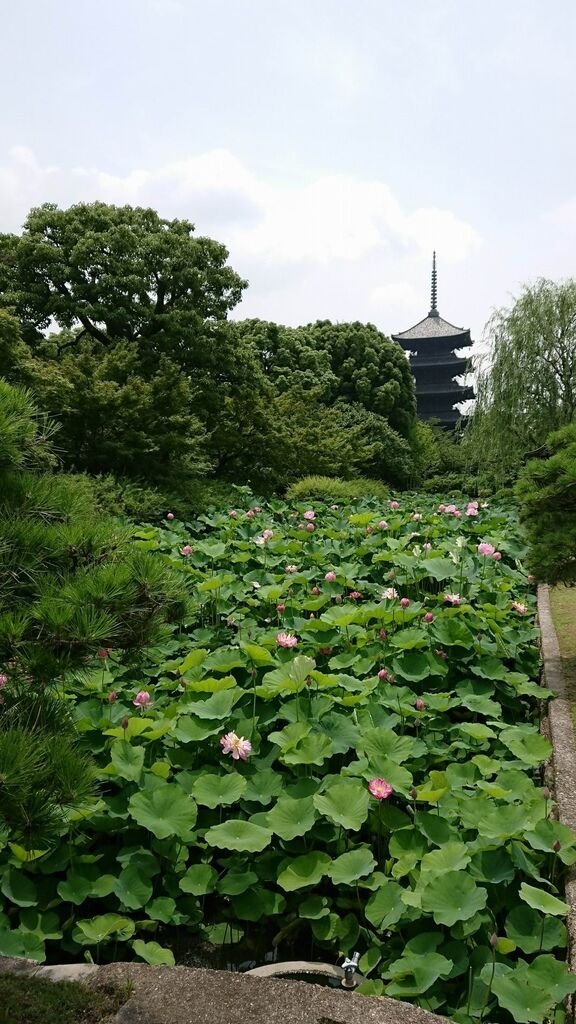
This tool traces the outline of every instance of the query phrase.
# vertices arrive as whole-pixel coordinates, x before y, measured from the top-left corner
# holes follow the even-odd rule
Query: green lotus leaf
[[[298,904],[298,913],[300,917],[311,919],[317,919],[329,915],[330,911],[329,906],[329,902],[326,897],[322,897],[317,895],[312,895]]]
[[[481,657],[476,661],[471,663],[469,667],[472,673],[485,679],[505,681],[507,676],[507,671],[506,667],[501,660],[495,657],[487,656],[489,657]]]
[[[129,938],[135,933],[135,923],[130,919],[117,914],[110,913],[92,918],[77,921],[73,935],[74,939],[82,945],[99,944],[114,935],[118,940],[123,941]]]
[[[468,736],[473,740],[483,742],[496,736],[496,732],[487,725],[479,723],[462,723],[458,725],[458,730]]]
[[[41,936],[35,933],[23,930],[19,928],[11,931],[0,927],[0,956],[24,958],[42,963],[46,960],[46,955],[44,942]]]
[[[35,909],[23,909],[20,913],[20,931],[28,931],[33,933],[38,936],[41,940],[55,940],[61,938],[63,934],[58,914],[51,912],[47,912],[43,913]]]
[[[274,664],[274,659],[271,653],[268,649],[257,644],[244,641],[240,641],[240,648],[252,663],[258,666],[265,666]]]
[[[367,818],[369,803],[369,794],[367,788],[355,780],[350,779],[332,785],[322,794],[318,793],[313,796],[314,804],[318,812],[334,823],[352,831],[358,831]]]
[[[8,867],[4,872],[0,886],[0,890],[7,899],[12,903],[22,907],[27,907],[38,906],[39,898],[35,882],[23,872],[13,867]]]
[[[316,816],[312,796],[300,799],[295,799],[285,796],[280,798],[272,809],[268,812],[266,820],[268,827],[281,838],[288,841],[293,839],[297,836],[305,835],[313,826]]]
[[[429,646],[429,639],[426,631],[420,628],[411,627],[402,629],[394,633],[390,640],[391,645],[402,650],[408,650],[427,647]]]
[[[417,652],[409,652],[393,658],[392,665],[395,674],[401,679],[415,682],[425,679],[437,673],[428,654]]]
[[[426,574],[439,582],[443,582],[455,575],[457,569],[454,563],[451,559],[439,557],[430,557],[423,560],[418,564],[425,570]],[[448,625],[457,620],[451,619],[441,623],[443,625]]]
[[[466,921],[485,907],[487,899],[487,892],[484,888],[478,887],[471,877],[464,871],[454,870],[438,875],[434,875],[426,883],[422,891],[421,906],[424,912],[431,913],[436,924],[443,924],[450,927],[458,921]]]
[[[432,630],[432,634],[437,642],[443,646],[460,646],[468,650],[472,650],[474,646],[474,634],[460,619],[453,617],[438,617],[434,623]]]
[[[209,828],[205,835],[205,840],[209,845],[223,849],[252,852],[259,852],[269,845],[272,837],[271,830],[247,821],[236,819],[231,819],[221,824]]]
[[[208,677],[197,680],[186,680],[186,691],[190,693],[214,693],[230,689],[234,689],[237,685],[237,681],[233,675],[226,675],[218,678],[212,677]]]
[[[535,910],[526,905],[518,905],[511,910],[506,919],[505,927],[506,933],[524,953],[532,953],[566,946],[567,938],[567,930],[565,924],[556,917],[544,917]]]
[[[391,982],[386,985],[386,992],[389,996],[399,998],[413,997],[424,993],[441,977],[447,977],[453,969],[453,961],[436,952],[428,952],[421,954],[409,953],[388,965],[384,972],[384,976],[390,978]]]
[[[126,907],[133,910],[142,908],[148,903],[152,895],[153,887],[147,877],[141,873],[136,865],[129,864],[122,870],[114,888],[114,893],[122,904]]]
[[[452,841],[446,843],[438,849],[425,854],[422,858],[421,865],[421,871],[424,873],[432,872],[436,874],[440,874],[450,871],[458,871],[467,867],[470,862],[471,858],[470,854],[466,845],[457,841]]]
[[[214,891],[218,878],[218,873],[212,865],[204,864],[196,864],[188,868],[184,875],[180,878],[179,885],[181,890],[196,896],[200,896]]]
[[[145,909],[147,916],[153,920],[168,924],[172,922],[176,911],[176,903],[174,899],[170,897],[158,897],[149,902]]]
[[[283,752],[291,750],[305,737],[312,731],[312,723],[299,721],[290,723],[281,730],[272,732],[268,736],[269,741],[279,746]]]
[[[428,847],[426,841],[419,831],[412,827],[407,827],[394,832],[389,841],[389,850],[390,856],[398,861],[401,866],[395,865],[392,870],[394,877],[401,877],[406,874],[420,862]]]
[[[143,790],[133,795],[128,802],[128,808],[133,819],[159,839],[164,839],[170,836],[187,837],[196,823],[197,809],[195,802],[184,791],[179,785],[158,779],[158,786],[153,790]]]
[[[283,785],[283,780],[280,774],[270,770],[265,771],[256,771],[251,775],[246,775],[247,785],[243,795],[243,801],[248,801],[260,803],[265,805],[270,803],[273,798],[278,796],[282,793]]]
[[[246,779],[237,772],[230,772],[224,775],[203,774],[195,781],[192,787],[192,795],[198,804],[212,808],[233,804],[239,800],[246,788]]]
[[[538,957],[529,964],[521,960],[515,967],[509,967],[503,964],[497,964],[492,981],[492,967],[489,963],[482,969],[481,976],[485,984],[491,983],[492,989],[501,1007],[509,1012],[518,1024],[540,1024],[567,995],[576,991],[576,976],[569,973],[565,964],[557,960],[552,955],[546,954]]]
[[[398,735],[391,729],[382,727],[365,730],[361,742],[361,748],[369,759],[372,764],[376,764],[380,758],[387,758],[400,765],[411,756],[415,742],[413,737]]]
[[[230,871],[221,879],[217,883],[217,891],[222,894],[234,896],[244,892],[258,881],[258,876],[252,871],[246,870],[244,871]]]
[[[384,931],[398,922],[406,912],[406,907],[402,899],[403,887],[395,881],[388,880],[369,899],[365,908],[365,916],[370,923],[379,930]]]
[[[162,947],[155,941],[147,942],[137,939],[132,942],[132,947],[136,955],[150,965],[158,965],[175,966],[175,959],[172,950]]]
[[[546,914],[565,917],[569,909],[566,903],[544,890],[531,886],[526,883],[522,883],[519,892],[520,898],[532,908],[541,911]]]
[[[209,577],[201,582],[196,584],[196,591],[199,593],[203,593],[221,589],[223,587],[231,583],[235,582],[235,576],[229,573],[223,573],[216,576]]]
[[[327,874],[332,862],[328,854],[316,851],[293,859],[280,872],[277,879],[278,885],[286,891],[292,891],[312,885],[317,885],[323,877]]]
[[[243,695],[243,691],[238,688],[236,690],[228,689],[214,693],[210,697],[205,700],[197,700],[187,705],[191,714],[197,718],[224,721],[230,714],[233,708]]]
[[[185,674],[186,672],[203,664],[209,654],[208,650],[200,648],[197,648],[189,652],[189,653],[179,665],[178,669],[181,674]]]
[[[145,752],[144,747],[133,747],[128,740],[122,739],[117,739],[112,743],[111,750],[111,762],[119,776],[130,781],[139,781],[141,776],[144,764],[144,756]]]
[[[334,753],[334,749],[331,741],[329,737],[322,733],[314,733],[303,738],[293,749],[285,751],[281,755],[281,760],[288,765],[309,764],[322,765],[324,761]]]
[[[350,884],[369,874],[374,870],[376,863],[371,851],[365,847],[360,847],[341,855],[333,861],[328,873],[334,884]]]
[[[218,733],[223,732],[223,727],[221,721],[205,721],[201,722],[190,716],[181,716],[176,723],[174,730],[174,738],[183,743],[192,742],[199,742]]]
[[[548,759],[552,751],[552,746],[547,738],[536,732],[529,731],[524,727],[511,727],[500,732],[500,741],[520,760],[527,765],[535,766]]]
[[[249,890],[232,898],[232,905],[236,919],[242,920],[259,921],[263,916],[270,917],[283,913],[286,906],[286,899],[279,893],[273,892],[260,888],[256,890]]]

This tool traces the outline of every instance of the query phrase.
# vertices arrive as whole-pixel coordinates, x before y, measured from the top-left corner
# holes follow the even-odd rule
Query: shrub
[[[520,503],[520,515],[530,546],[527,561],[528,567],[538,581],[576,585],[576,422],[549,435],[546,442],[547,458],[529,461],[517,483],[516,493]]]
[[[388,499],[390,491],[388,487],[379,481],[360,477],[350,480],[345,480],[324,476],[308,476],[294,483],[287,491],[287,497],[289,501],[308,500],[315,500],[328,502],[359,500],[363,498]]]
[[[108,474],[92,478],[83,478],[94,494],[96,506],[101,512],[125,517],[135,522],[156,522],[171,511],[178,519],[187,520],[214,507],[229,505],[233,506],[238,500],[236,487],[226,482],[214,480],[182,479],[168,483],[162,487],[154,487],[145,483]]]

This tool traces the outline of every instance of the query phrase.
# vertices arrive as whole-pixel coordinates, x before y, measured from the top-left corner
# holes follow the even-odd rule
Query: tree
[[[181,574],[155,555],[137,549],[131,542],[129,530],[114,520],[94,514],[90,483],[50,471],[55,462],[50,441],[54,428],[37,410],[27,392],[0,380],[0,832],[9,829],[12,840],[39,848],[65,827],[67,808],[84,799],[93,786],[90,765],[78,750],[67,708],[51,690],[71,670],[90,664],[99,651],[116,648],[135,660],[143,646],[159,641],[184,614],[188,604]]]
[[[551,584],[562,583],[576,586],[576,422],[548,436],[545,443],[546,458],[532,460],[524,467],[515,490],[520,503],[520,516],[530,545],[527,561],[528,567],[537,580]]]
[[[540,279],[533,285],[526,285],[512,307],[497,309],[486,327],[490,349],[478,372],[476,407],[468,425],[468,440],[480,466],[491,471],[497,481],[502,482],[513,477],[528,455],[535,452],[543,445],[548,434],[571,422],[576,414],[576,280],[559,283]]]
[[[386,337],[372,324],[351,323],[333,324],[329,321],[319,321],[304,328],[317,347],[328,352],[332,373],[336,379],[336,386],[332,394],[332,399],[359,404],[387,420],[391,428],[404,437],[408,437],[416,415],[415,385],[408,361],[400,346]]]
[[[234,326],[238,336],[247,340],[256,352],[263,374],[278,393],[297,388],[303,391],[311,390],[330,401],[338,389],[338,381],[332,370],[329,352],[307,327],[290,328],[268,321],[252,319],[237,322]]]
[[[86,336],[106,347],[117,341],[137,342],[142,362],[156,365],[161,356],[172,356],[180,367],[205,363],[206,324],[224,320],[240,299],[246,284],[227,264],[227,248],[209,238],[193,237],[194,227],[188,220],[164,220],[152,209],[113,206],[99,202],[78,204],[65,211],[50,203],[30,210],[21,236],[0,235],[0,289],[3,305],[14,308],[29,344],[39,340],[54,320],[62,329],[72,330],[71,345]]]

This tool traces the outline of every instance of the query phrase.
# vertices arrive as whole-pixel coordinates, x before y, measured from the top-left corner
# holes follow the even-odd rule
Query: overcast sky
[[[18,230],[30,206],[49,200],[65,206],[80,200],[153,205],[164,217],[183,216],[230,248],[232,266],[251,282],[237,314],[296,324],[318,318],[371,320],[387,333],[406,329],[428,311],[431,250],[438,250],[440,314],[479,337],[492,307],[506,303],[522,282],[542,276],[561,278],[576,275],[576,0],[282,0],[4,0],[0,44],[0,87],[3,126],[0,143],[0,230]]]

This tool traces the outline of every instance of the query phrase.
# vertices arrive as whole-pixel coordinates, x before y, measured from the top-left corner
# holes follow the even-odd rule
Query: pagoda
[[[445,428],[453,427],[462,414],[453,406],[474,397],[473,387],[458,384],[454,378],[467,372],[469,368],[468,359],[456,354],[456,350],[469,347],[472,343],[469,329],[457,327],[440,317],[437,307],[437,280],[436,255],[434,251],[432,268],[431,309],[426,318],[407,330],[392,336],[409,355],[410,366],[416,382],[417,414],[422,420],[435,419]]]

